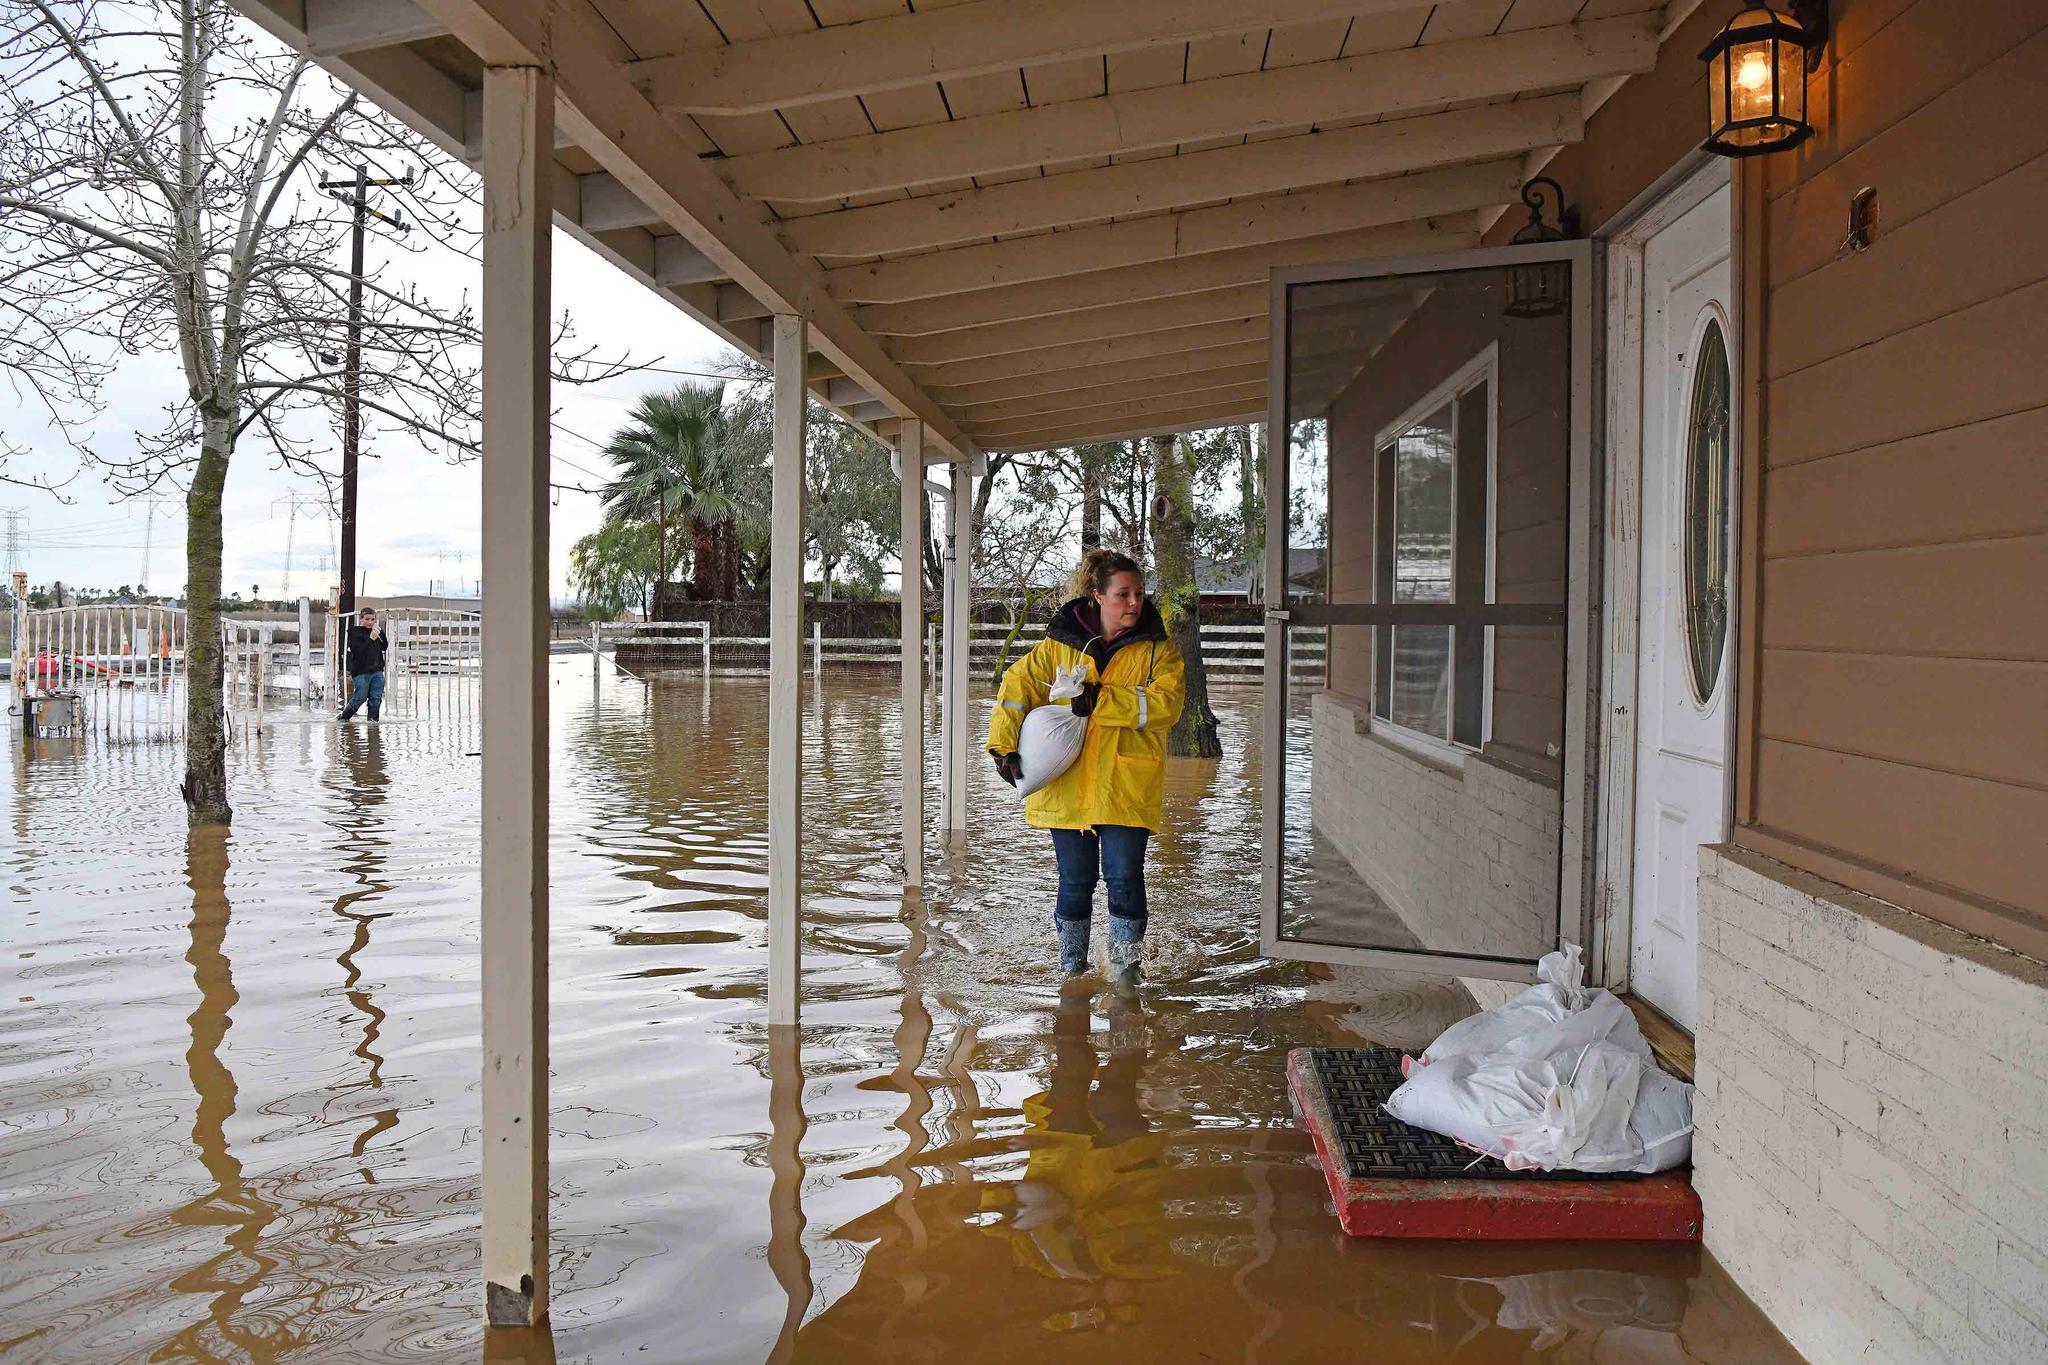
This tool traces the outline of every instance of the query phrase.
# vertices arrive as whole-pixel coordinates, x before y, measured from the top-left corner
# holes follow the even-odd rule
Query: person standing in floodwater
[[[383,625],[375,609],[366,607],[359,613],[357,622],[350,627],[347,637],[347,661],[351,682],[350,701],[337,717],[338,722],[348,722],[366,702],[370,721],[379,722],[385,687],[385,658],[387,643]]]
[[[1044,640],[1005,672],[991,720],[988,748],[1000,776],[1014,786],[1023,774],[1017,746],[1022,723],[1029,711],[1049,704],[1056,668],[1085,667],[1087,682],[1070,707],[1089,721],[1079,757],[1066,771],[1026,799],[1026,822],[1051,832],[1058,872],[1055,920],[1062,969],[1071,980],[1087,973],[1091,910],[1098,881],[1106,882],[1110,925],[1106,980],[1113,990],[1129,994],[1137,985],[1147,920],[1144,862],[1150,836],[1161,828],[1165,743],[1184,706],[1184,664],[1155,605],[1146,597],[1143,570],[1130,556],[1100,548],[1088,551],[1069,584],[1070,597],[1049,622]]]

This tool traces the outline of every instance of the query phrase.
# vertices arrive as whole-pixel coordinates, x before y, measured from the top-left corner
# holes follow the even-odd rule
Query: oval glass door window
[[[1699,705],[1708,706],[1718,684],[1726,643],[1730,464],[1731,460],[1731,381],[1724,335],[1718,318],[1710,318],[1700,340],[1690,402],[1684,512],[1684,624],[1692,686]]]

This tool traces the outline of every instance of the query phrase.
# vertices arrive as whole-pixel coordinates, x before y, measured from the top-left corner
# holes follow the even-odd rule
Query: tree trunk
[[[737,600],[739,575],[739,533],[736,521],[729,519],[718,524],[715,530],[717,564],[716,585],[720,593],[719,601]]]
[[[1243,551],[1247,562],[1248,601],[1260,602],[1264,565],[1263,465],[1257,446],[1262,434],[1249,424],[1240,429],[1233,429],[1233,439],[1238,454],[1240,493],[1240,519]]]
[[[691,523],[693,564],[692,569],[692,591],[700,601],[730,600],[717,593],[719,562],[717,529],[700,518],[693,517]]]
[[[655,581],[661,581],[667,574],[667,545],[665,507],[657,500],[657,556],[654,574]]]
[[[927,602],[935,601],[943,583],[943,554],[939,539],[943,532],[940,520],[934,513],[934,499],[928,491],[923,495],[925,504],[923,520],[926,531],[921,551],[925,577],[925,598]]]
[[[1168,738],[1168,754],[1181,757],[1216,758],[1222,754],[1217,718],[1208,700],[1205,662],[1201,651],[1199,595],[1193,576],[1192,543],[1195,527],[1192,502],[1190,463],[1174,436],[1149,437],[1153,483],[1159,492],[1150,528],[1155,555],[1159,605],[1170,634],[1186,665],[1186,702],[1181,716]]]
[[[1083,553],[1102,546],[1101,528],[1103,505],[1100,461],[1090,455],[1085,447],[1078,454],[1080,467],[1082,500],[1080,541]]]
[[[186,771],[181,787],[191,826],[226,824],[233,818],[227,795],[224,669],[219,604],[222,586],[223,494],[232,442],[230,419],[210,414],[204,418],[201,452],[187,496],[187,708]]]

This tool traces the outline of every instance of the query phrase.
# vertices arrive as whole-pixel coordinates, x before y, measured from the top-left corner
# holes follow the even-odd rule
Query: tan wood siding
[[[2043,620],[2044,585],[2048,585],[2048,535],[2014,539],[1767,559],[1763,625],[1763,647],[1823,648],[1867,653],[2048,660],[2048,626]],[[1972,705],[1969,697],[1957,696],[1955,705]],[[1915,718],[1901,715],[1898,723],[1911,724]]]
[[[1761,727],[1766,738],[1806,742],[1826,749],[1993,781],[2039,788],[2048,772],[2048,663],[1786,650],[1767,650],[1764,656]],[[1971,697],[1973,705],[1958,709],[1956,698]]]
[[[2048,406],[1773,470],[1770,476],[1772,516],[1763,528],[1765,553],[1773,557],[1911,545],[1935,545],[1972,539],[2048,533]]]
[[[2022,908],[2048,879],[2048,792],[1767,738],[1760,747],[1760,823],[1929,883],[1945,885],[1993,902]]]
[[[2048,405],[2048,316],[2048,280],[1894,334],[1872,336],[1837,358],[1772,381],[1767,431],[1767,461],[1772,467],[1825,456]]]
[[[1982,0],[1837,0],[1831,57],[1808,80],[1817,134],[1805,149],[1766,161],[1763,340],[1761,524],[1744,528],[1757,563],[1758,679],[1741,705],[1755,741],[1751,843],[1764,851],[2034,954],[2048,956],[2048,230],[2048,5]],[[1879,235],[1866,252],[1840,252],[1851,195],[1867,184],[1879,191]]]

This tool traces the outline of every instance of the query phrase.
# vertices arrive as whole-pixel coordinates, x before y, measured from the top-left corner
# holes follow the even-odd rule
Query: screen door
[[[1265,592],[1263,950],[1270,955],[1527,980],[1538,957],[1583,932],[1592,302],[1590,244],[1563,242],[1274,273]]]

